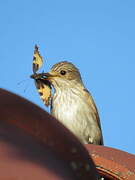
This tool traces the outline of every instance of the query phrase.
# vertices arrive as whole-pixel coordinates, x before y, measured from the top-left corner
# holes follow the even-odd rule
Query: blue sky
[[[66,60],[75,64],[80,70],[84,83],[93,96],[99,110],[103,132],[105,145],[123,150],[135,154],[135,95],[135,12],[135,2],[130,0],[129,1],[121,0],[118,1],[114,0],[99,0],[95,1],[87,0],[82,1],[76,0],[72,1],[72,0],[65,1],[61,0],[54,1],[46,0],[28,0],[19,1],[17,0],[2,0],[0,7],[0,20],[1,24],[0,31],[0,47],[1,51],[0,55],[1,63],[0,87],[7,89],[22,96],[43,108],[49,111],[49,109],[45,108],[37,92],[33,81],[29,77],[32,72],[32,60],[34,45],[37,44],[40,46],[40,51],[45,60],[43,71],[49,71],[52,65],[60,61]],[[19,82],[26,79],[27,80],[18,85]]]

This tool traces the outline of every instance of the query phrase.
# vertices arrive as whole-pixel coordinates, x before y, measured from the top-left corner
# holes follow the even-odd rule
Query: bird
[[[61,61],[63,62],[59,62],[52,66],[51,70],[47,73],[43,73],[43,77],[47,77],[45,78],[50,82],[54,89],[54,92],[51,99],[51,114],[74,134],[82,143],[86,144],[90,144],[103,145],[103,139],[102,132],[99,115],[97,108],[90,92],[86,89],[84,84],[79,70],[73,63],[66,61]]]

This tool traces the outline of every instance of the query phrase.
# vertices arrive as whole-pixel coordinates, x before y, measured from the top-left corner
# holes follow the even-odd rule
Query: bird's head
[[[78,86],[82,86],[83,84],[79,70],[71,63],[66,61],[62,61],[54,65],[53,66],[50,71],[51,72],[46,73],[36,74],[31,75],[31,79],[32,78],[36,80],[48,81],[56,90],[60,88],[60,89],[64,88],[73,88]]]
[[[51,69],[49,73],[43,73],[54,87],[56,89],[58,87],[65,87],[69,86],[73,87],[75,85],[80,84],[81,86],[82,82],[82,81],[80,73],[78,69],[71,63],[66,61],[61,61],[63,62],[60,62],[54,65]]]

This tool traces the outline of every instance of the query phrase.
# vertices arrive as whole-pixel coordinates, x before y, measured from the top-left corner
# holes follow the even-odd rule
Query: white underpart
[[[52,115],[56,118],[61,122],[74,133],[77,134],[79,134],[78,129],[80,129],[80,127],[77,127],[81,125],[79,121],[78,122],[76,116],[78,105],[78,98],[77,98],[75,102],[75,98],[74,96],[76,96],[69,90],[71,89],[66,89],[63,93],[63,91],[56,92],[54,95],[53,100],[54,98],[52,105]]]

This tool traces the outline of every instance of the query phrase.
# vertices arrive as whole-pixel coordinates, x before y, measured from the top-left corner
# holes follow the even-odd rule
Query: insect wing
[[[38,47],[36,44],[35,47],[33,59],[33,73],[36,73],[43,64],[43,60],[39,52]]]
[[[49,106],[50,102],[51,94],[51,86],[50,86],[41,80],[35,80],[35,84],[37,88],[38,92],[40,96],[40,97],[46,106]]]

